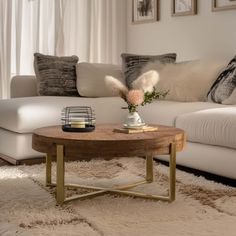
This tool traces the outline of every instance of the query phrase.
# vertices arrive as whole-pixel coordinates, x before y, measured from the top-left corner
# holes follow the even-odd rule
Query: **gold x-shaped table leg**
[[[56,186],[56,196],[57,204],[60,205],[67,202],[78,199],[84,199],[104,194],[105,193],[115,193],[127,195],[135,197],[139,197],[149,199],[168,201],[171,202],[175,200],[175,193],[176,171],[176,147],[175,143],[171,143],[170,147],[169,174],[169,192],[168,196],[162,196],[133,191],[128,191],[128,189],[135,187],[139,185],[153,182],[153,156],[147,155],[146,158],[146,179],[138,182],[120,186],[114,186],[110,188],[106,188],[100,187],[83,185],[69,184],[65,184],[65,172],[64,149],[64,145],[57,145],[57,163],[56,170],[57,168],[56,177],[56,183],[52,183],[51,176],[52,159],[50,154],[47,154],[46,161],[46,186]],[[65,198],[65,187],[83,188],[86,189],[97,190],[92,192],[84,194],[72,196],[72,197]]]

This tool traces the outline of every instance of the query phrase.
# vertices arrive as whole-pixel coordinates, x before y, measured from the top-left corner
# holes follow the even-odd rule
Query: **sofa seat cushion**
[[[0,127],[14,132],[23,133],[31,133],[36,128],[53,125],[61,124],[60,118],[62,108],[68,106],[81,106],[85,105],[90,106],[95,110],[96,118],[96,123],[120,123],[122,124],[126,117],[128,111],[120,108],[128,105],[119,97],[88,98],[80,97],[67,97],[45,96],[37,97],[18,98],[6,100],[0,100]],[[182,114],[211,108],[222,107],[226,107],[228,106],[215,103],[198,102],[194,103],[186,103],[170,101],[157,101],[138,109],[138,110],[142,118],[144,118],[145,122],[150,124],[155,123],[174,126],[176,117]]]
[[[168,101],[162,100],[160,101],[156,101],[152,103],[138,109],[139,113],[146,123],[150,124],[152,123],[156,123],[160,124],[165,125],[175,126],[175,121],[177,116],[188,113],[207,109],[211,108],[228,107],[225,105],[215,103],[201,102],[184,102]]]
[[[61,124],[61,111],[63,107],[70,106],[91,106],[95,110],[96,120],[97,123],[115,123],[123,121],[126,117],[127,111],[121,109],[125,104],[122,99],[118,97],[99,98],[93,99],[95,98],[69,97],[44,96],[40,97],[35,97],[19,98],[4,100],[0,100],[0,127],[14,132],[21,133],[31,133],[34,129],[45,126],[57,125]]]
[[[236,107],[230,106],[232,107],[219,108],[213,109],[209,109],[195,112],[181,115],[176,118],[176,127],[180,128],[185,130],[187,134],[187,140],[192,142],[196,142],[204,144],[216,145],[221,146],[228,147],[236,149],[236,140],[235,136],[236,132]]]

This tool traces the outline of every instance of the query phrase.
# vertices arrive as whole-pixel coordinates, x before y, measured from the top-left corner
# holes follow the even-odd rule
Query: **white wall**
[[[138,24],[131,24],[132,12],[132,0],[128,0],[127,3],[127,51],[131,53],[150,54],[156,54],[170,52],[176,52],[178,56],[178,61],[204,58],[209,57],[221,57],[229,59],[235,55],[236,55],[236,9],[232,10],[216,12],[211,12],[211,0],[198,0],[198,14],[194,16],[187,16],[171,17],[171,0],[160,0],[160,20],[154,23]]]

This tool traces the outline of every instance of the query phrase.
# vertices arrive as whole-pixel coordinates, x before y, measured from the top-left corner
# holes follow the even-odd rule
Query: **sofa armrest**
[[[19,76],[14,76],[11,81],[10,90],[11,98],[24,97],[28,97],[37,96],[37,89],[36,82],[36,78],[35,76],[23,75],[17,75]]]

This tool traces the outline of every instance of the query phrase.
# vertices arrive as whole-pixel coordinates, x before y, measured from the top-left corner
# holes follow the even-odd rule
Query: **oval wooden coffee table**
[[[150,126],[158,126],[158,131],[132,134],[128,134],[113,132],[114,128],[120,128],[120,125],[103,125],[97,125],[95,131],[87,133],[79,133],[63,132],[60,126],[45,127],[34,130],[33,134],[32,143],[33,149],[46,154],[46,182],[47,186],[56,186],[56,200],[59,205],[72,200],[86,198],[103,194],[108,192],[124,194],[132,196],[160,200],[171,201],[175,200],[175,184],[176,152],[182,150],[185,144],[186,139],[184,130],[172,127],[157,125]],[[146,157],[146,179],[140,182],[129,184],[125,186],[118,186],[107,188],[70,184],[65,184],[64,178],[65,174],[64,162],[67,157],[74,157],[92,158],[101,158],[128,157],[132,158],[137,156]],[[153,157],[156,155],[170,155],[169,168],[169,196],[161,196],[153,195],[127,190],[133,187],[137,186],[141,184],[153,182]],[[94,192],[65,198],[65,187],[83,188],[97,190]],[[57,166],[56,183],[52,183],[51,178],[51,168],[52,156],[56,156]]]

